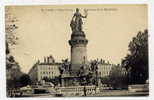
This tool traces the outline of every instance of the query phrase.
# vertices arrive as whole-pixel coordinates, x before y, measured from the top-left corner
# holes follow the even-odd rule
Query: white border
[[[154,31],[154,26],[152,23],[154,20],[151,18],[154,18],[154,7],[151,5],[154,5],[154,4],[153,0],[84,0],[86,1],[80,0],[6,0],[4,1],[0,1],[0,74],[1,72],[0,79],[0,99],[4,100],[8,100],[10,99],[12,100],[17,99],[24,100],[22,99],[34,100],[39,99],[44,100],[51,99],[55,100],[64,99],[62,100],[71,99],[83,99],[81,100],[86,99],[94,100],[92,99],[99,100],[103,99],[106,100],[114,100],[112,99],[119,100],[150,100],[154,99],[154,89],[153,85],[154,81],[152,79],[154,76],[154,55],[154,34],[152,34]],[[62,5],[64,4],[148,4],[149,12],[148,11],[149,21],[149,37],[150,35],[149,40],[149,67],[150,79],[149,77],[150,83],[150,96],[148,97],[86,97],[80,98],[82,97],[75,98],[77,97],[70,98],[66,97],[62,98],[6,98],[6,81],[5,76],[6,78],[5,67],[5,32],[4,15],[4,6],[7,5]]]

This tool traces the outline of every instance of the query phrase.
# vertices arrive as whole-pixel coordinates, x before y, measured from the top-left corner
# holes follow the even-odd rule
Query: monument
[[[77,7],[76,11],[73,16],[70,24],[72,30],[71,39],[69,40],[69,44],[71,47],[71,71],[72,75],[75,75],[76,76],[80,69],[83,65],[83,64],[87,63],[87,46],[86,48],[88,41],[86,38],[86,34],[85,36],[83,29],[82,31],[82,27],[83,21],[82,23],[82,18],[87,18],[87,12],[85,16],[84,16],[80,13],[78,8]]]
[[[71,59],[70,64],[66,63],[64,64],[66,65],[62,66],[64,68],[62,72],[63,72],[61,78],[61,82],[62,86],[80,85],[79,84],[80,77],[79,74],[81,71],[81,69],[85,69],[83,68],[87,63],[87,47],[88,39],[87,41],[86,36],[82,28],[83,21],[82,20],[83,18],[87,18],[87,13],[85,9],[85,16],[84,16],[80,13],[78,8],[76,8],[76,11],[73,16],[71,21],[70,26],[72,30],[71,39],[68,41],[71,48]]]

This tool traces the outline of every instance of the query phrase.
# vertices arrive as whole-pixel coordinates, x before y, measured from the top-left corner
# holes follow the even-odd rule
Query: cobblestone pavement
[[[116,96],[148,96],[149,94],[149,92],[130,92],[127,90],[105,90],[99,93],[93,94],[87,94],[87,97],[104,97],[107,96],[105,97]],[[55,97],[55,95],[53,94],[34,94],[30,95],[24,95],[24,97],[37,97],[46,98]],[[74,96],[77,97],[79,96]],[[65,97],[67,97],[66,95]],[[72,97],[74,97],[73,95]]]
[[[102,92],[91,95],[86,95],[89,96],[148,96],[149,94],[149,92],[130,92],[127,90],[105,90],[107,91],[102,91]]]

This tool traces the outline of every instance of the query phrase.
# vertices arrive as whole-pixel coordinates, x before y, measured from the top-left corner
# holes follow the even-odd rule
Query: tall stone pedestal
[[[72,73],[76,73],[80,70],[80,66],[81,68],[83,64],[87,62],[87,45],[88,41],[85,36],[84,32],[74,32],[73,34],[72,32],[71,39],[70,41],[69,39],[69,43],[71,47],[71,67]]]

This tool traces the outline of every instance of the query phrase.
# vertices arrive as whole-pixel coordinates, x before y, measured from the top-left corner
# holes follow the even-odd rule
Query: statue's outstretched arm
[[[87,14],[87,10],[84,10],[85,14],[85,16],[81,15],[82,18],[87,18],[88,12]]]
[[[87,18],[87,15],[83,16],[81,15],[82,18]]]

